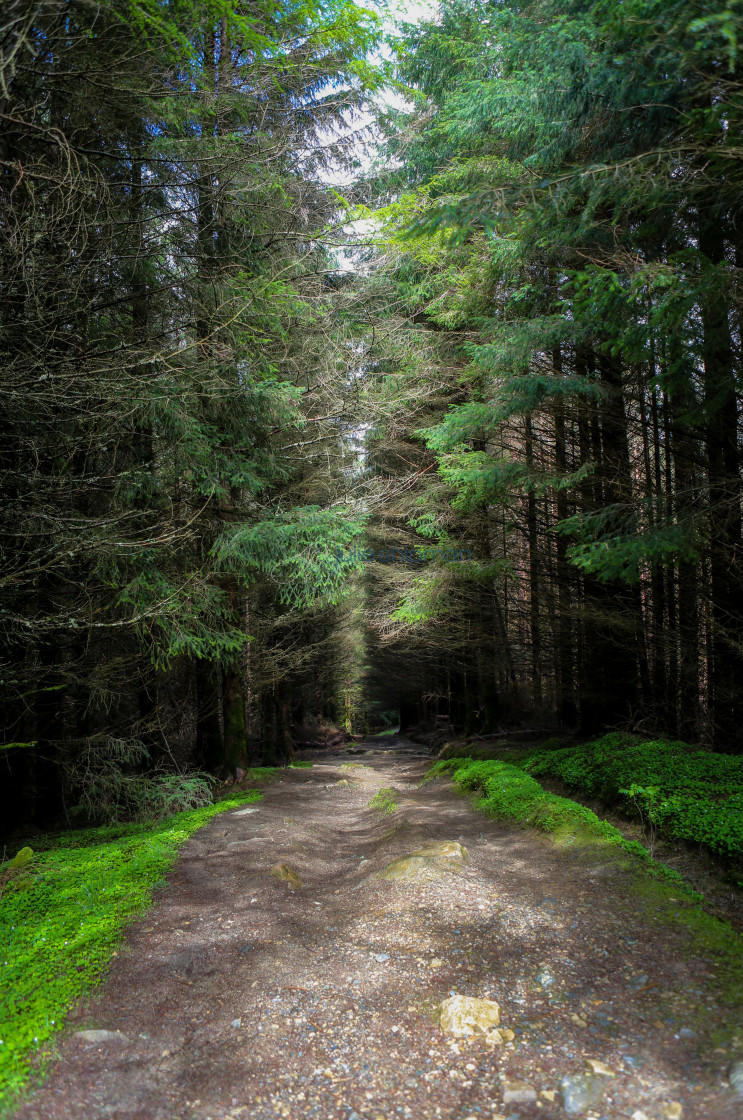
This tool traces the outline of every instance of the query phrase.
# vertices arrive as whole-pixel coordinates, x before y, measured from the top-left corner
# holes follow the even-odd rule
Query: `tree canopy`
[[[280,760],[324,726],[361,733],[378,712],[398,712],[403,726],[444,717],[456,728],[485,735],[524,720],[583,733],[642,727],[739,753],[743,670],[743,603],[740,470],[741,210],[740,11],[703,1],[450,0],[430,19],[389,34],[390,60],[375,61],[381,20],[352,1],[275,3],[13,0],[4,10],[0,48],[0,256],[2,645],[3,811],[9,822],[135,813],[144,787],[197,770],[225,775],[252,762]],[[402,108],[376,96],[384,86],[403,95]]]

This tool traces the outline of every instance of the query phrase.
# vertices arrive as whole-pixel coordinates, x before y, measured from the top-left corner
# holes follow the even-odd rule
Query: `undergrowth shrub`
[[[211,775],[198,771],[179,773],[150,766],[150,753],[139,740],[123,740],[107,737],[99,741],[87,742],[65,766],[65,780],[76,801],[73,812],[84,823],[113,823],[119,821],[156,820],[194,809],[202,808],[212,803],[216,781]]]

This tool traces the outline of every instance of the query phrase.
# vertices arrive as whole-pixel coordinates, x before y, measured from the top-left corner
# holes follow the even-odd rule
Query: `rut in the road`
[[[349,755],[318,760],[312,770],[288,770],[256,806],[224,815],[190,840],[156,905],[135,928],[96,998],[78,1012],[44,1086],[19,1110],[16,1120],[197,1120],[303,1118],[358,1120],[464,1120],[469,1117],[565,1117],[560,1080],[587,1071],[589,1058],[611,1069],[591,1115],[617,1120],[642,1111],[649,1119],[682,1114],[688,1120],[732,1120],[739,1116],[706,1033],[723,1012],[709,987],[708,963],[686,954],[683,928],[658,927],[650,904],[640,903],[631,871],[558,849],[538,834],[497,826],[441,781],[420,784],[426,763],[391,751],[363,755],[363,767],[348,768]],[[438,1025],[437,1006],[453,992],[495,1000],[501,1005],[503,1026],[516,1032],[514,1043],[492,1046],[483,1038],[450,1040]],[[434,840],[459,841],[470,853],[465,868],[410,882],[388,882],[374,877],[390,861]],[[96,1045],[77,1040],[72,1032],[85,1026],[121,1032],[126,1037]],[[367,804],[382,787],[395,787],[398,809],[384,815]],[[269,873],[276,863],[292,867],[304,882],[298,890]],[[509,1084],[523,1081],[522,1102]]]

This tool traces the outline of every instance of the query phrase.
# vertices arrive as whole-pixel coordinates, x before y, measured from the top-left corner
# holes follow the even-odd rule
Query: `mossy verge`
[[[508,762],[538,779],[555,778],[580,795],[599,799],[642,823],[643,827],[663,838],[700,845],[726,864],[728,877],[743,886],[743,756],[732,756],[706,750],[685,742],[661,738],[651,739],[623,732],[610,732],[587,743],[570,743],[554,736],[538,745],[519,745],[503,740],[487,744],[453,742],[446,745],[437,757],[448,760],[466,756],[473,760]]]
[[[29,1080],[33,1057],[47,1057],[52,1051],[51,1038],[62,1026],[72,1006],[102,978],[120,941],[124,924],[147,910],[154,890],[174,862],[181,844],[217,814],[261,799],[261,792],[252,790],[200,809],[187,811],[155,824],[130,824],[40,837],[34,841],[35,854],[26,871],[8,886],[0,901],[0,1115],[8,1115]]]
[[[280,778],[282,766],[256,766],[248,769],[243,780],[254,785],[266,785]]]
[[[609,846],[618,848],[633,857],[649,864],[653,863],[647,850],[639,842],[626,840],[615,827],[599,818],[589,809],[573,801],[548,792],[517,765],[494,760],[474,760],[470,758],[454,758],[436,762],[428,772],[428,776],[449,775],[460,789],[484,795],[476,802],[478,808],[499,819],[516,821],[548,833],[560,846]],[[654,863],[657,874],[680,884],[686,889],[678,873]]]
[[[617,829],[584,806],[548,791],[517,765],[495,760],[480,761],[469,758],[455,758],[436,762],[425,777],[449,776],[461,790],[482,795],[474,802],[477,808],[500,820],[510,821],[548,833],[557,844],[585,851],[604,860],[614,852],[633,875],[632,898],[643,903],[648,920],[682,928],[687,938],[688,951],[709,960],[714,959],[717,975],[715,987],[718,999],[730,1010],[724,1023],[710,1023],[709,1032],[714,1044],[725,1045],[736,1035],[743,1040],[743,937],[727,923],[705,912],[700,905],[704,898],[689,888],[677,871],[657,863],[640,843],[625,839]]]
[[[312,768],[314,764],[310,761],[300,760],[296,760],[289,763],[289,768]]]
[[[734,861],[743,857],[743,758],[705,750],[684,742],[660,738],[651,740],[621,732],[611,732],[591,742],[560,747],[559,741],[550,741],[533,750],[527,759],[508,758],[534,777],[546,776],[557,778],[573,789],[589,796],[598,796],[608,803],[618,805],[631,816],[638,817],[666,837],[702,845],[719,857]]]
[[[393,787],[383,787],[368,801],[368,807],[376,810],[384,814],[392,814],[399,807],[394,797],[400,792]]]

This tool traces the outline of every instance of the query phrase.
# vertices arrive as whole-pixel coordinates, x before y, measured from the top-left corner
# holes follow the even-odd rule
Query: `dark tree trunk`
[[[743,688],[743,651],[740,646],[743,629],[743,589],[741,585],[741,485],[739,466],[737,401],[727,292],[718,276],[706,278],[702,286],[701,312],[702,316],[706,439],[710,516],[711,637],[710,657],[711,708],[716,744],[724,750],[742,750],[743,744],[739,704]],[[724,263],[723,227],[719,216],[712,211],[700,222],[699,247],[711,266]]]

